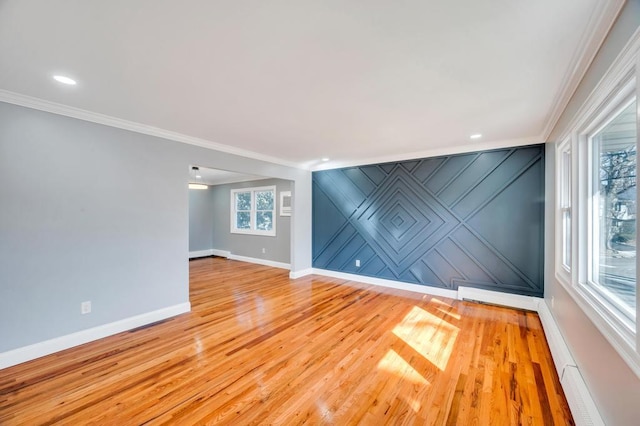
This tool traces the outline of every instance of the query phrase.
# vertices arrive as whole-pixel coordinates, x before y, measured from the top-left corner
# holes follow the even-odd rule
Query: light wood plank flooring
[[[290,281],[287,271],[218,258],[206,258],[190,262],[192,312],[154,325],[130,331],[0,371],[0,425],[89,424],[111,425],[172,424],[293,425],[297,424],[364,425],[401,424],[438,425],[561,425],[573,423],[555,371],[538,316],[534,313],[422,295],[315,276]]]

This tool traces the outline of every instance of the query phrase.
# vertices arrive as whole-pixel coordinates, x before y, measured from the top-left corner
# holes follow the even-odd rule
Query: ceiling
[[[379,0],[303,1],[162,1],[152,0],[91,2],[83,0],[42,1],[30,0],[0,0],[0,100],[38,107],[195,144],[298,167],[315,169],[539,142],[544,142],[622,5],[624,0],[526,0],[394,1]],[[54,74],[66,75],[78,81],[76,86],[64,86],[52,80]],[[478,140],[468,139],[475,132],[484,135]]]

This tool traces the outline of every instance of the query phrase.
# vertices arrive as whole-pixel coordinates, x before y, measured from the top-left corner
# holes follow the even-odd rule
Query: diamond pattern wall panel
[[[544,145],[530,146],[326,171],[313,172],[313,267],[456,290],[461,285],[534,296],[543,296],[544,170]],[[355,259],[360,260],[360,267],[355,266]]]

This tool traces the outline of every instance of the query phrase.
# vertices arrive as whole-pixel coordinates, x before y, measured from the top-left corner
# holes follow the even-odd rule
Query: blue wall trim
[[[544,145],[530,146],[324,171],[313,172],[313,267],[456,290],[459,285],[543,297],[544,176]],[[360,259],[360,267],[355,266],[355,259]]]

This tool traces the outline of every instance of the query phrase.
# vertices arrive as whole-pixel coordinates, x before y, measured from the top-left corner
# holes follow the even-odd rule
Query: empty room
[[[0,425],[139,425],[143,424],[316,425],[637,425],[640,418],[640,339],[638,329],[636,182],[640,81],[640,0],[442,1],[162,1],[0,0]]]

